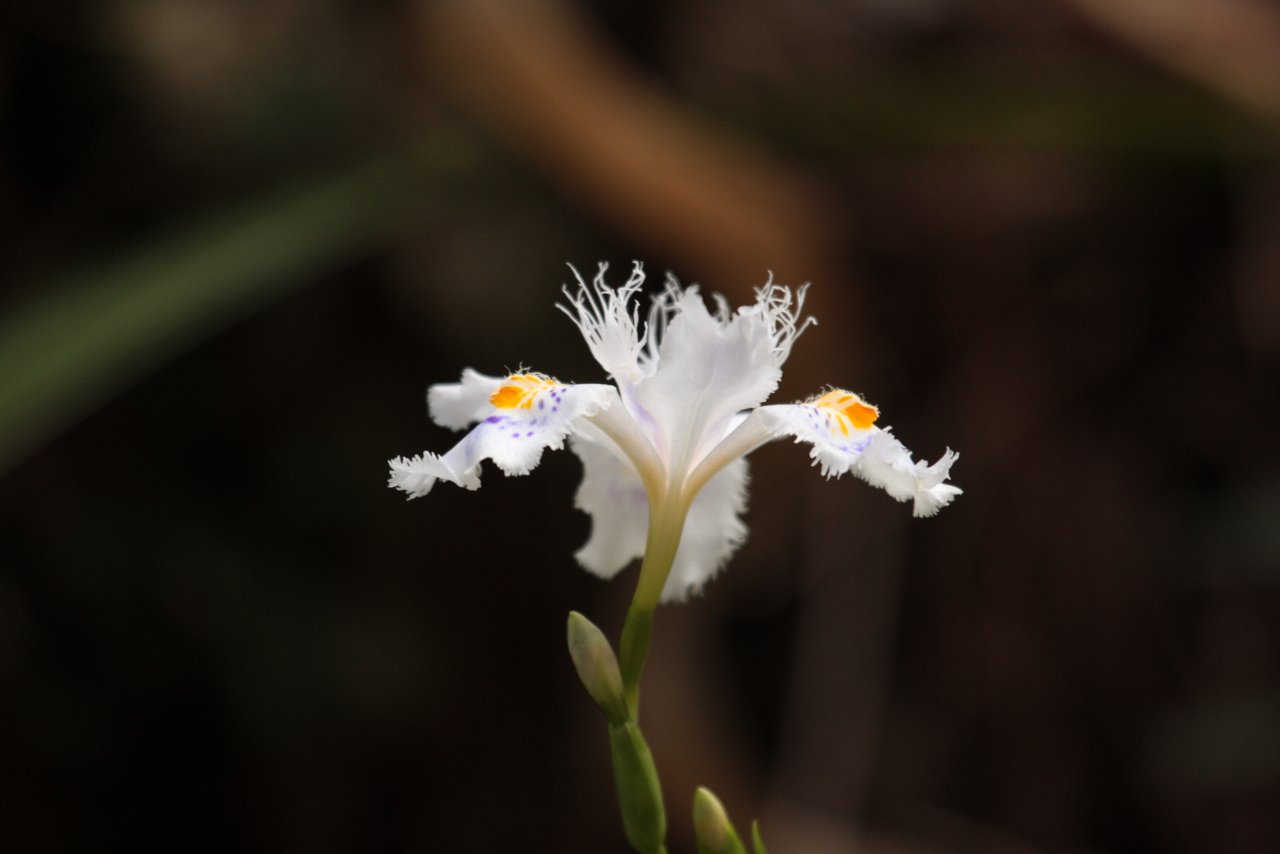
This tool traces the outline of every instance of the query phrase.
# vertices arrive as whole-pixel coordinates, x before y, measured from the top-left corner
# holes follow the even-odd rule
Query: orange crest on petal
[[[510,375],[497,390],[493,392],[489,399],[490,404],[502,409],[532,408],[534,401],[540,393],[557,385],[557,380],[540,374],[527,373]]]
[[[835,420],[843,435],[848,435],[851,428],[857,430],[866,430],[872,427],[878,418],[879,413],[876,407],[866,402],[856,394],[840,389],[834,389],[811,401],[811,405],[826,410],[835,416]]]

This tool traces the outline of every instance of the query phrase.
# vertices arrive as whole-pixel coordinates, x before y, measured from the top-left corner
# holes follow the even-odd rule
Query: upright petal
[[[589,286],[575,268],[570,267],[578,281],[577,292],[564,287],[564,295],[570,299],[570,307],[558,306],[578,327],[596,360],[620,385],[638,383],[643,375],[639,362],[645,347],[645,333],[640,329],[638,309],[631,301],[639,291],[645,278],[641,262],[634,262],[632,273],[626,283],[618,288],[610,288],[603,280],[609,265],[601,263],[593,283]]]
[[[746,460],[739,458],[723,468],[701,489],[690,507],[674,562],[660,598],[665,602],[685,600],[690,593],[697,593],[724,565],[732,554],[746,539],[747,529],[740,517],[746,508],[747,498],[748,468]]]
[[[489,413],[452,449],[442,456],[425,453],[409,459],[399,458],[390,461],[391,475],[388,484],[417,497],[427,494],[437,480],[443,479],[468,489],[478,489],[480,463],[486,459],[492,460],[506,475],[525,475],[538,464],[545,448],[559,449],[579,419],[588,417],[612,405],[617,399],[616,389],[606,385],[568,385],[539,374],[526,373],[509,376],[491,394],[485,412]]]
[[[817,323],[816,319],[802,314],[808,284],[801,285],[793,294],[789,287],[774,284],[771,272],[767,284],[756,289],[757,303],[740,309],[740,313],[757,315],[770,331],[775,359],[780,367],[787,361],[794,343],[808,327]]]
[[[680,292],[657,354],[656,371],[637,386],[637,398],[659,427],[655,442],[661,455],[678,467],[690,467],[719,435],[709,442],[707,437],[740,410],[757,406],[776,389],[782,373],[775,353],[772,332],[761,313],[742,312],[730,318],[722,300],[717,315],[711,315],[695,287]]]

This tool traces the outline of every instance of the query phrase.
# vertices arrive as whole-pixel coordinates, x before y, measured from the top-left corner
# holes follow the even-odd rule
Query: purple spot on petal
[[[500,416],[495,415],[489,417],[485,419],[485,423],[501,423],[504,419]]]

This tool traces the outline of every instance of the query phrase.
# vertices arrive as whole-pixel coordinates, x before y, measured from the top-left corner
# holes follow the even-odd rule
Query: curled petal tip
[[[429,467],[427,460],[430,456],[425,454],[408,459],[399,456],[389,461],[389,472],[388,486],[405,491],[409,500],[424,496],[430,492],[438,477]]]
[[[945,483],[917,492],[915,497],[913,511],[913,515],[920,518],[934,516],[941,508],[950,504],[954,499],[964,491],[958,487]]]

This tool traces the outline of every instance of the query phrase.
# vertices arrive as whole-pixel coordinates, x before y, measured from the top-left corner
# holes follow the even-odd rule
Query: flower
[[[609,579],[636,557],[645,557],[636,598],[647,588],[654,601],[682,600],[710,579],[745,538],[746,454],[768,441],[786,436],[811,445],[810,456],[828,478],[851,472],[900,501],[912,501],[915,516],[932,516],[962,491],[946,481],[958,455],[948,449],[935,464],[918,463],[887,427],[876,427],[879,411],[858,394],[832,388],[802,403],[762,405],[779,384],[782,368],[796,340],[813,320],[801,316],[806,286],[795,291],[770,282],[756,290],[756,303],[733,312],[720,296],[711,312],[696,287],[681,287],[671,276],[642,321],[635,300],[645,278],[637,261],[627,282],[617,289],[606,284],[604,263],[591,285],[577,275],[577,290],[563,289],[570,303],[560,306],[579,328],[592,353],[614,384],[571,384],[525,369],[500,378],[465,369],[459,383],[432,385],[427,396],[431,417],[442,426],[471,431],[447,453],[391,459],[389,485],[416,497],[426,495],[439,479],[470,489],[478,489],[481,462],[489,459],[508,475],[525,475],[537,465],[545,448],[560,449],[568,440],[586,469],[574,503],[593,517],[591,537],[576,556],[587,570]]]

